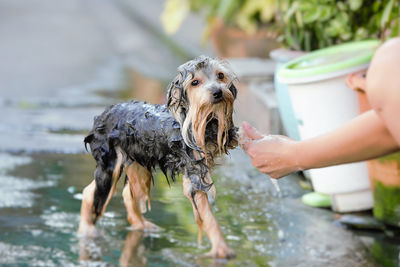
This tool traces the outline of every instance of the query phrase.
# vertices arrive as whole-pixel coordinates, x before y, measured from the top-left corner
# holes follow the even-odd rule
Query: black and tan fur
[[[232,121],[233,105],[237,92],[233,82],[236,78],[224,61],[202,56],[179,66],[178,74],[168,87],[167,105],[154,105],[137,101],[117,104],[108,108],[99,116],[95,118],[93,128],[84,141],[89,145],[96,164],[93,182],[84,189],[79,230],[81,234],[90,235],[95,232],[95,224],[102,215],[115,189],[116,184],[124,169],[126,176],[123,196],[128,215],[128,220],[134,229],[145,230],[156,230],[157,226],[145,219],[142,214],[150,208],[150,186],[154,183],[152,173],[156,168],[160,168],[167,178],[175,180],[176,174],[182,173],[184,193],[192,203],[196,221],[200,228],[199,239],[204,229],[213,245],[209,255],[215,257],[232,257],[233,252],[225,242],[218,224],[211,211],[207,197],[207,193],[215,196],[215,188],[212,182],[210,172],[214,164],[214,158],[237,146],[237,130]]]

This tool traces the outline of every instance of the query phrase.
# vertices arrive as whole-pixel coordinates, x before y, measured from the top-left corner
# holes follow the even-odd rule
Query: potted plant
[[[211,39],[216,53],[220,57],[268,57],[270,51],[278,46],[276,39],[279,33],[278,28],[276,24],[278,11],[278,0],[171,0],[167,0],[162,16],[161,16],[166,33],[174,33],[180,26],[184,19],[191,12],[200,13],[206,18],[206,26],[203,33],[203,40]]]

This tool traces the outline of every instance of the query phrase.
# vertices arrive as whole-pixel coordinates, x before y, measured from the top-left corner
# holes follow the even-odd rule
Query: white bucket
[[[359,114],[358,109],[358,102],[356,93],[348,88],[345,83],[346,74],[341,76],[313,82],[296,84],[294,83],[288,85],[290,98],[291,98],[294,112],[297,120],[301,140],[309,139],[326,133],[338,128],[353,119]],[[365,192],[370,190],[367,166],[365,162],[361,162],[308,170],[315,191],[336,196],[343,194],[347,196],[352,192],[363,192],[363,201],[352,202],[357,206],[352,208],[349,203],[342,208],[335,206],[336,211],[350,211],[368,209],[373,206],[373,202],[371,192],[369,197],[365,197]]]
[[[309,139],[332,131],[349,122],[359,114],[357,94],[346,86],[345,79],[348,74],[366,68],[379,41],[373,40],[339,45],[313,52],[289,62],[283,66],[278,74],[278,79],[283,83],[287,84],[289,94],[297,122],[301,140]],[[315,191],[331,195],[334,210],[343,212],[367,209],[373,207],[373,203],[366,162],[362,162],[308,170]]]
[[[300,136],[302,140],[318,136],[324,134],[340,127],[358,115],[358,102],[356,93],[348,88],[345,83],[345,79],[346,75],[310,83],[294,84],[288,84],[290,98],[292,99],[293,108],[298,124]],[[324,168],[314,169],[309,170],[315,191],[328,194],[341,193],[362,190],[369,188],[369,183],[366,162],[347,164]]]

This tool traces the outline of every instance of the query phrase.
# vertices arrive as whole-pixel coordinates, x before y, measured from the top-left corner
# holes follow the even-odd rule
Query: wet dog
[[[232,121],[233,105],[237,92],[233,82],[237,79],[226,62],[202,56],[180,66],[176,77],[169,85],[167,95],[167,105],[154,105],[143,102],[133,101],[114,105],[108,108],[99,116],[95,117],[93,128],[84,140],[85,144],[89,144],[93,156],[96,161],[96,168],[93,181],[83,191],[79,233],[85,235],[93,235],[95,231],[95,224],[104,212],[114,192],[116,185],[124,169],[126,176],[123,197],[127,212],[127,218],[133,229],[153,231],[159,229],[156,225],[145,219],[142,214],[150,208],[150,187],[154,183],[152,173],[156,168],[160,168],[166,177],[175,180],[176,175],[182,173],[184,195],[191,201],[196,221],[199,227],[199,242],[204,229],[211,242],[212,247],[208,255],[212,257],[228,258],[235,255],[225,242],[217,221],[212,213],[207,196],[215,197],[215,190],[210,173],[216,157],[237,146],[237,130]]]

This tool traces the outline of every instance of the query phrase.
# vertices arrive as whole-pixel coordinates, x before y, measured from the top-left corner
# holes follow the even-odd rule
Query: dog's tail
[[[90,144],[93,140],[94,139],[94,135],[91,131],[89,134],[89,135],[84,138],[84,143],[85,149],[88,153],[89,152],[87,147],[88,143],[90,146]]]
[[[94,178],[96,183],[96,188],[94,194],[93,216],[94,224],[102,214],[106,203],[113,185],[118,179],[121,173],[122,167],[121,162],[121,158],[118,154],[117,149],[119,143],[118,138],[115,138],[115,134],[116,128],[110,125],[104,125],[105,120],[103,119],[108,117],[107,110],[100,116],[96,117],[93,128],[90,132],[84,139],[85,148],[89,145],[91,153],[96,161],[96,169],[94,174]],[[108,120],[108,123],[112,122],[112,120]]]

